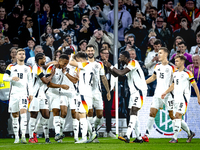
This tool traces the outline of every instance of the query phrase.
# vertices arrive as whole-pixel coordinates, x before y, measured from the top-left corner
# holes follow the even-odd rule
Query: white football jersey
[[[188,102],[190,97],[191,91],[191,84],[194,83],[195,83],[195,81],[193,73],[185,68],[184,70],[180,72],[177,69],[176,71],[173,75],[174,91],[174,96],[175,102],[179,101],[179,100],[183,99],[187,100],[187,104]]]
[[[90,64],[89,62],[78,62],[78,67],[80,70],[79,74],[79,78],[78,85],[76,89],[79,94],[80,92],[80,94],[85,96],[92,97],[92,86],[94,82],[94,70]]]
[[[45,77],[44,71],[43,68],[36,64],[33,66],[33,83],[34,93],[33,91],[34,95],[33,96],[37,98],[39,95],[42,96],[46,95],[44,93],[44,89],[45,85],[42,81],[41,78],[44,77]]]
[[[95,94],[97,92],[101,92],[101,88],[100,77],[101,75],[105,75],[104,67],[102,62],[98,60],[97,60],[93,62],[89,62],[90,64],[91,65],[92,65],[94,72],[94,81],[92,89],[94,91],[93,94]]]
[[[144,74],[138,62],[139,61],[133,60],[131,60],[126,67],[131,71],[126,74],[126,75],[128,79],[128,83],[130,90],[130,92],[131,94],[138,90],[144,91],[142,90],[147,90],[147,85],[145,79]]]
[[[72,76],[76,76],[74,75],[78,72],[77,71],[76,67],[72,66],[69,64],[67,66],[67,72]],[[67,78],[68,77],[64,78],[64,81],[69,84],[66,84],[70,87],[69,90],[69,91],[74,92],[76,92],[75,88],[76,84],[74,84],[70,81],[69,83],[69,79]]]
[[[3,79],[5,81],[12,81],[10,82],[11,84],[10,91],[10,95],[17,94],[23,95],[22,94],[29,96],[27,95],[33,95],[33,91],[32,82],[33,84],[32,75],[32,68],[30,66],[24,65],[19,65],[16,63],[17,64],[12,64],[8,65]],[[12,78],[14,77],[18,77],[19,79],[19,81],[13,81]]]
[[[46,71],[46,76],[48,77],[51,73],[54,68],[55,68],[55,73],[51,81],[52,83],[57,84],[62,84],[63,78],[65,75],[66,74],[64,74],[62,69],[56,68],[53,64],[49,66]],[[62,89],[58,88],[48,88],[48,91],[45,92],[51,92],[55,94],[59,94],[59,91]]]
[[[158,63],[154,68],[154,73],[157,77],[157,84],[154,95],[156,97],[161,98],[161,96],[170,86],[172,82],[173,78],[173,74],[175,71],[175,66],[171,63],[166,64],[168,65],[163,65],[160,63]],[[166,95],[168,97],[169,95],[170,94]]]

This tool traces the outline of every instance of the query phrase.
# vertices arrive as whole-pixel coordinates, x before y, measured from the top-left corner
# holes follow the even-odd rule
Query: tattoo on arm
[[[104,86],[107,92],[107,94],[110,90],[109,91],[109,86],[108,81],[105,75],[103,75],[102,77],[101,75],[101,79]]]

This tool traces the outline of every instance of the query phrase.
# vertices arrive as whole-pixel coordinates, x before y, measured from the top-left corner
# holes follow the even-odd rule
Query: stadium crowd
[[[18,48],[24,48],[26,56],[25,63],[31,66],[35,65],[35,56],[39,53],[44,53],[46,57],[46,64],[54,60],[58,60],[60,55],[67,51],[71,51],[75,54],[80,51],[85,51],[87,45],[93,45],[95,49],[95,57],[102,61],[102,58],[106,58],[113,66],[114,42],[114,0],[29,0],[0,0],[0,7],[0,75],[0,109],[0,137],[7,137],[7,121],[9,117],[8,110],[8,101],[9,85],[4,86],[3,79],[3,75],[7,66],[12,63],[16,62],[16,52]],[[170,52],[168,60],[174,64],[176,54],[183,54],[186,58],[185,67],[193,73],[198,86],[200,88],[199,78],[200,64],[200,0],[165,0],[161,1],[155,0],[118,0],[118,54],[124,51],[128,51],[132,59],[138,60],[146,79],[150,77],[153,73],[155,65],[158,63],[158,50],[162,47],[167,47]],[[127,125],[129,122],[128,106],[130,94],[126,76],[119,77],[119,116],[123,118],[127,118]],[[113,96],[114,90],[111,91],[111,101],[107,100],[105,86],[101,84],[105,115],[106,119],[107,133],[111,132],[111,119],[114,115],[113,104]],[[148,89],[147,96],[153,96],[157,82],[155,81],[148,85]],[[110,87],[111,74],[105,65],[104,69]],[[191,96],[196,96],[194,89],[192,88]],[[124,67],[119,63],[119,69]]]

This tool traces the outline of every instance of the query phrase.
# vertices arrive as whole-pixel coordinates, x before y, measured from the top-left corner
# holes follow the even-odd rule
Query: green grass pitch
[[[107,138],[99,138],[100,143],[74,144],[74,139],[71,137],[66,137],[63,139],[63,143],[59,143],[55,142],[53,138],[50,138],[50,139],[52,143],[50,144],[45,144],[44,139],[45,138],[40,138],[38,139],[38,143],[32,144],[26,143],[28,144],[24,144],[18,143],[20,144],[14,144],[14,139],[0,139],[0,150],[67,150],[71,149],[76,150],[80,150],[84,149],[91,150],[100,150],[98,149],[107,150],[119,150],[117,149],[124,150],[128,149],[135,150],[185,150],[199,150],[200,148],[200,139],[193,139],[191,143],[186,143],[186,139],[178,139],[179,143],[175,143],[175,144],[168,143],[170,139],[150,139],[149,143],[141,143],[143,144],[135,143],[126,143],[117,139]]]

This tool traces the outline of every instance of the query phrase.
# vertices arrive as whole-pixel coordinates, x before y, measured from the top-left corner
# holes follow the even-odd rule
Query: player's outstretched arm
[[[56,66],[58,63],[57,61],[52,61],[50,62],[45,65],[43,65],[43,67],[45,70],[52,64]]]
[[[102,75],[100,76],[103,84],[107,92],[107,98],[109,102],[111,98],[110,94],[109,85],[107,79],[105,75]]]
[[[72,59],[69,63],[71,66],[78,67],[78,64],[76,60],[74,59]]]
[[[166,95],[170,92],[174,90],[174,83],[172,83],[170,87],[161,95],[161,98],[164,99]]]
[[[198,99],[198,103],[200,104],[200,96],[198,87],[195,81],[193,84],[192,82],[192,85],[194,89]]]
[[[154,74],[146,80],[147,85],[148,84],[151,83],[157,79],[155,78],[157,78],[155,74]]]

